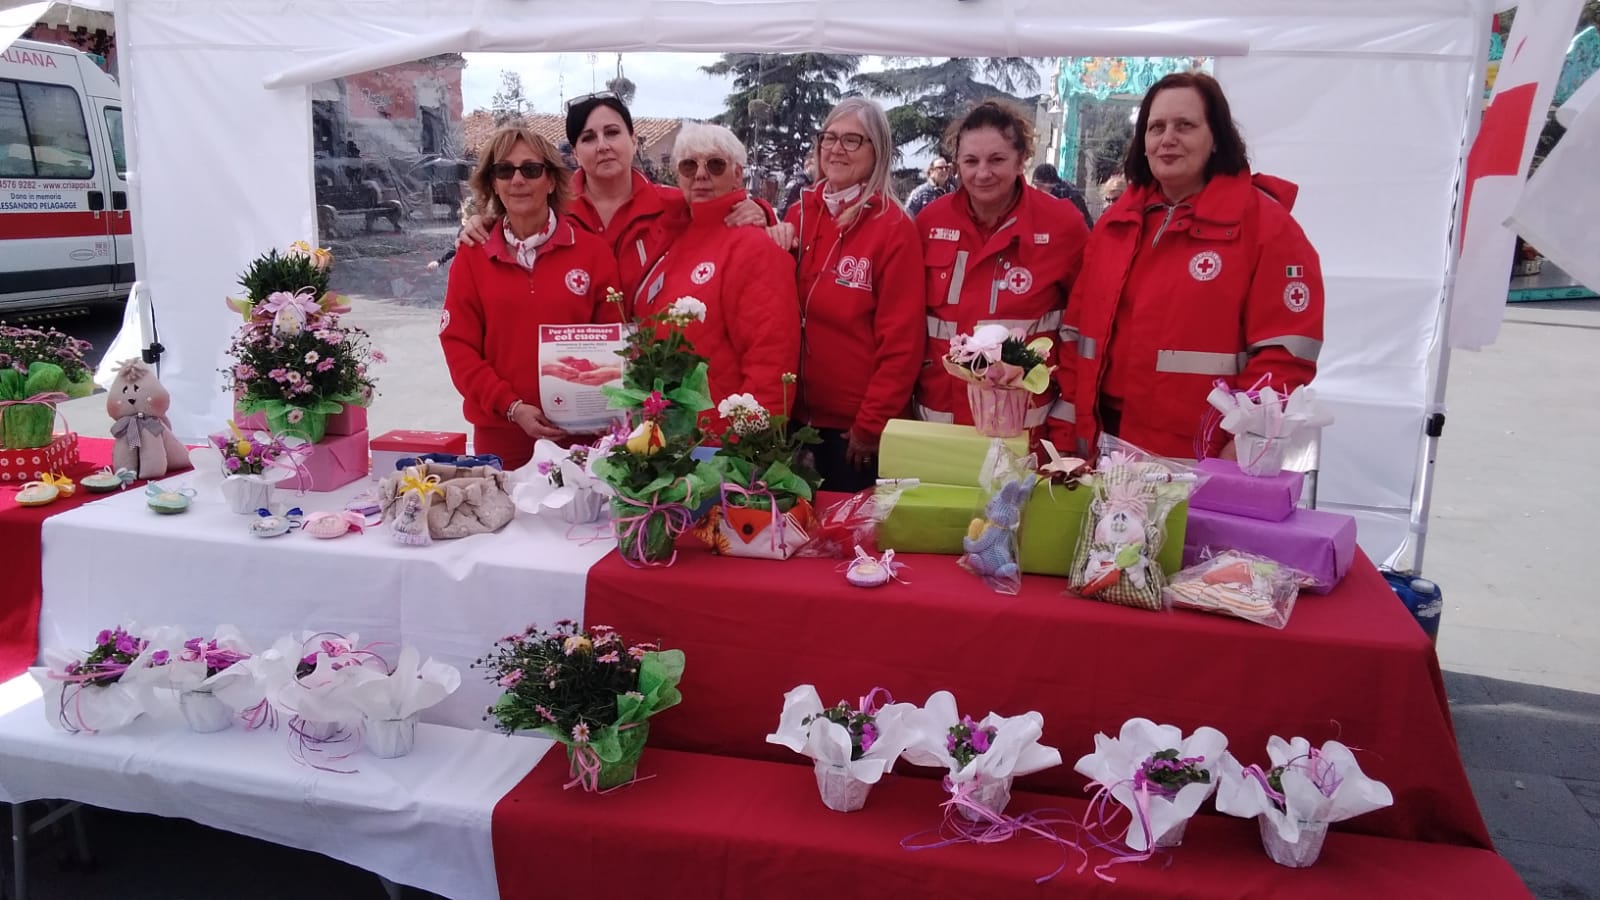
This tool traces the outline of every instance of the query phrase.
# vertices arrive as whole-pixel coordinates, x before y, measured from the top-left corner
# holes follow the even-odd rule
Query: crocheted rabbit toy
[[[968,570],[980,576],[1002,579],[1013,579],[1021,576],[1013,538],[1020,523],[1022,509],[1034,487],[1036,476],[1030,473],[1022,478],[1005,482],[986,504],[984,517],[973,520],[963,541],[964,554],[959,562]]]

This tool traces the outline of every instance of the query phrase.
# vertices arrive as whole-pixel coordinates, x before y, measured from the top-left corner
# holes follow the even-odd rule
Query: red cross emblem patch
[[[581,296],[587,294],[591,284],[591,277],[585,269],[575,268],[566,273],[565,284],[574,294]]]
[[[708,261],[698,264],[691,272],[690,278],[692,282],[697,285],[704,285],[713,277],[716,268],[714,263]]]
[[[1222,259],[1216,251],[1204,251],[1194,255],[1189,264],[1189,272],[1195,280],[1203,282],[1213,280],[1219,276],[1222,268]]]
[[[1286,306],[1290,311],[1298,313],[1308,308],[1310,299],[1310,292],[1308,286],[1302,281],[1292,281],[1286,287],[1284,293],[1284,301]]]
[[[1034,280],[1030,271],[1024,267],[1018,266],[1009,270],[1003,278],[1003,282],[1007,290],[1016,295],[1022,295],[1027,293],[1033,285]]]

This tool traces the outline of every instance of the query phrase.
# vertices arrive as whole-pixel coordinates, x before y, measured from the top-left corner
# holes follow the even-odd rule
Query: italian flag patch
[[[1301,266],[1286,266],[1285,271],[1285,277],[1290,278],[1299,278],[1304,276],[1304,268]]]

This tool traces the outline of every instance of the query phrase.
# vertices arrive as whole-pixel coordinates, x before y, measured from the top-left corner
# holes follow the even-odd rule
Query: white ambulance
[[[82,52],[66,46],[18,40],[0,52],[0,318],[16,318],[19,312],[43,308],[80,308],[126,298],[135,276],[119,85]]]

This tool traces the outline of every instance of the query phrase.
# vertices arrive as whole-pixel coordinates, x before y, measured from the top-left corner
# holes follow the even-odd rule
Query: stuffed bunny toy
[[[190,466],[187,448],[174,434],[166,414],[170,406],[170,395],[147,364],[135,358],[123,361],[114,369],[115,377],[107,396],[107,412],[115,420],[110,431],[114,439],[113,468],[135,471],[140,479],[161,478],[170,472]]]
[[[1022,478],[1005,482],[985,505],[985,517],[974,519],[963,541],[964,556],[961,561],[968,570],[980,576],[1005,580],[1017,579],[1020,575],[1014,536],[1020,522],[1022,510],[1034,487],[1036,476],[1030,473]]]

